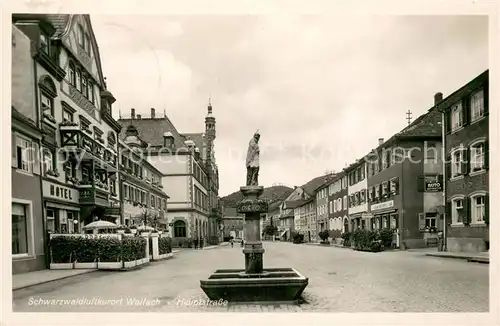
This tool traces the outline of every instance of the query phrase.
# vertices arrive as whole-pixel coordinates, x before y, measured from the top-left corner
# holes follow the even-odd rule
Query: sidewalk
[[[434,252],[432,253],[426,253],[427,256],[430,256],[444,258],[450,258],[468,260],[466,261],[473,262],[484,263],[489,264],[489,252],[473,253],[466,253],[444,252]]]
[[[51,270],[47,269],[43,270],[18,274],[14,274],[12,278],[12,291],[17,290],[35,285],[46,283],[75,276],[89,273],[97,271],[97,269],[89,269],[55,270]]]
[[[94,272],[98,271],[98,269],[82,269],[60,270],[53,270],[47,269],[45,270],[35,271],[26,273],[14,274],[12,278],[12,289],[13,291],[25,288],[32,286],[46,283],[54,281]],[[172,252],[174,255],[182,250],[173,249]]]

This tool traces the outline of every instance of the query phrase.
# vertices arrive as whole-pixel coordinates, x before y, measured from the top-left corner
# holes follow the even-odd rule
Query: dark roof
[[[46,14],[45,17],[48,21],[52,24],[56,31],[52,37],[53,38],[60,38],[65,32],[68,26],[68,23],[72,15],[68,14]]]
[[[417,118],[414,122],[395,135],[397,137],[442,137],[441,118],[441,114],[434,106],[426,113]]]
[[[162,118],[157,118],[153,119],[149,118],[133,119],[118,119],[118,123],[123,127],[119,137],[122,139],[125,137],[125,130],[129,125],[133,124],[137,130],[141,139],[152,146],[163,146],[163,136],[165,132],[170,132],[174,138],[174,144],[176,148],[181,148],[185,147],[184,138],[177,130],[172,123],[167,117]]]
[[[315,197],[310,197],[309,199],[305,199],[300,201],[297,206],[298,207],[300,207],[312,202],[315,200]]]
[[[468,96],[473,92],[477,90],[477,88],[482,87],[489,84],[489,69],[482,73],[466,84],[461,87],[457,90],[441,101],[438,105],[440,111],[446,111],[452,105],[458,101],[462,98]]]
[[[185,140],[192,140],[199,149],[200,151],[200,155],[201,153],[203,157],[205,155],[203,151],[204,145],[204,134],[202,133],[184,133],[180,135],[183,136]]]
[[[292,209],[298,207],[302,201],[303,200],[296,200],[292,201],[286,201],[285,204],[287,209]]]
[[[20,112],[12,106],[11,105],[11,110],[12,118],[19,120],[28,125],[36,130],[40,132],[42,132],[43,131],[39,128],[37,126],[34,120],[26,116]]]
[[[279,210],[280,207],[283,202],[284,201],[276,201],[276,202],[269,204],[268,208],[268,212],[272,212],[278,210]]]
[[[332,176],[331,174],[327,175],[323,175],[315,178],[311,180],[302,186],[300,187],[310,196],[314,196],[317,188],[325,184]]]

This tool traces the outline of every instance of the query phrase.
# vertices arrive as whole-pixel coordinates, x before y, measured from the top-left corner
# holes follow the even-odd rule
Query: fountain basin
[[[252,274],[246,274],[244,269],[221,269],[217,270],[206,280],[201,280],[200,285],[205,294],[212,300],[226,300],[230,303],[262,303],[264,302],[297,303],[303,291],[308,284],[308,279],[292,268],[266,268],[262,273]]]

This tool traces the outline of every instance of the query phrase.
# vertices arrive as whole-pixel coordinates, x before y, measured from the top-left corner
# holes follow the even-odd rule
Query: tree
[[[329,234],[328,230],[326,230],[319,232],[318,235],[322,241],[323,242],[327,242],[328,238],[329,238]]]
[[[278,231],[276,226],[272,225],[266,225],[266,226],[263,231],[264,234],[267,235],[271,236],[276,235],[277,231]]]

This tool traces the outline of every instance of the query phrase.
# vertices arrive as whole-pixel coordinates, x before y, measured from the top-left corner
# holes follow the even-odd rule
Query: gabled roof
[[[315,196],[315,192],[317,188],[325,184],[332,176],[331,174],[327,175],[323,175],[315,178],[311,180],[302,186],[301,187],[304,191],[306,193],[310,196]]]
[[[303,200],[295,200],[293,201],[286,201],[285,203],[286,209],[293,209],[299,206]]]
[[[310,197],[310,198],[302,200],[298,203],[297,207],[300,207],[312,202],[315,200],[315,197]]]
[[[272,212],[280,209],[280,207],[283,202],[284,201],[276,201],[276,202],[269,204],[268,211],[268,212]]]
[[[441,114],[438,110],[433,107],[426,113],[417,118],[414,122],[395,135],[397,137],[441,137],[442,133],[441,122]]]
[[[122,126],[122,130],[119,136],[122,140],[125,136],[125,130],[127,126],[133,124],[137,130],[141,139],[152,146],[163,146],[164,142],[163,137],[164,133],[169,132],[171,133],[174,139],[174,144],[176,148],[181,148],[186,147],[184,143],[185,139],[177,130],[172,123],[167,117],[162,118],[157,118],[153,119],[149,118],[133,119],[118,119],[118,123]]]

